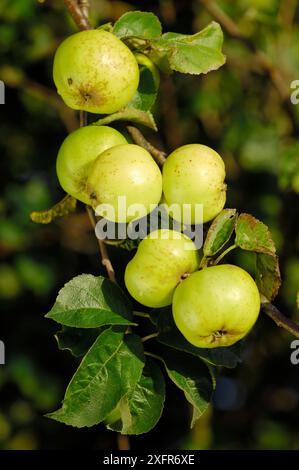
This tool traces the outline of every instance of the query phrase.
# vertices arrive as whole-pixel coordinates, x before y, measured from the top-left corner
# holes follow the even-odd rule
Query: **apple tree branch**
[[[299,325],[281,313],[273,304],[266,302],[267,303],[262,303],[261,307],[265,314],[266,314],[275,322],[277,326],[282,328],[291,333],[294,337],[299,338]]]

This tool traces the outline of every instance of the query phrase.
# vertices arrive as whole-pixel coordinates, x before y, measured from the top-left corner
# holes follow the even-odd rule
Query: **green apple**
[[[53,78],[58,92],[69,107],[73,109],[86,111],[91,113],[108,114],[118,111],[129,103],[137,90],[139,81],[139,70],[137,62],[132,52],[124,43],[111,33],[103,30],[90,30],[77,33],[69,37],[60,44],[55,55],[53,69]]]
[[[173,317],[178,328],[187,340],[195,346],[202,348],[211,348],[223,346],[230,346],[245,336],[256,322],[260,309],[260,297],[258,289],[252,277],[245,271],[239,267],[232,265],[225,264],[206,268],[192,274],[177,287],[173,299]]]
[[[126,143],[126,139],[119,132],[112,128],[105,126],[99,126],[91,125],[80,128],[68,135],[62,144],[59,151],[56,164],[57,175],[61,186],[67,193],[86,204],[90,204],[90,200],[85,191],[88,173],[92,164],[101,153],[114,146]]]
[[[86,189],[91,201],[91,205],[96,209],[98,214],[111,221],[123,223],[138,219],[146,215],[154,209],[160,201],[162,193],[162,176],[159,168],[149,153],[140,146],[132,144],[126,144],[113,147],[100,154],[92,166],[87,181]]]
[[[226,185],[224,184],[225,174],[225,166],[223,161],[219,154],[212,149],[204,145],[196,144],[190,144],[179,148],[169,155],[163,167],[163,191],[167,205],[177,205],[181,207],[181,213],[180,220],[187,224],[198,224],[210,221],[218,215],[224,207],[226,199]],[[196,213],[196,204],[202,204],[203,208],[203,216],[201,220],[201,213]],[[190,205],[190,212],[183,213],[184,204]]]
[[[125,283],[128,290],[132,297],[140,303],[148,307],[156,308],[160,308],[171,304],[174,291],[183,278],[198,269],[199,263],[198,253],[195,245],[192,240],[183,234],[171,230],[163,229],[152,232],[144,239],[140,242],[137,252],[133,258],[128,264],[125,271]]]

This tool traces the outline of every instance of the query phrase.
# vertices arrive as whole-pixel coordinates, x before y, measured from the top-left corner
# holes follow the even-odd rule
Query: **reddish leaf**
[[[256,282],[260,292],[268,299],[266,300],[272,301],[276,296],[279,290],[281,283],[281,279],[278,258],[276,255],[261,253],[257,253],[256,270]]]
[[[236,239],[235,241],[236,245],[245,250],[253,251],[259,253],[267,253],[272,255],[276,253],[276,249],[269,230],[267,226],[256,218],[249,214],[243,213],[238,218],[236,224]]]

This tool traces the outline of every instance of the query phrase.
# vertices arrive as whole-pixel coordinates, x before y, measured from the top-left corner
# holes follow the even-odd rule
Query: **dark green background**
[[[66,13],[61,0],[2,0],[0,6],[0,78],[6,82],[6,106],[1,105],[0,150],[1,159],[0,238],[0,339],[6,343],[7,365],[0,367],[0,449],[42,449],[55,448],[112,449],[116,447],[115,435],[100,426],[87,430],[76,430],[44,418],[43,414],[58,407],[65,388],[76,366],[76,361],[66,352],[58,352],[54,336],[57,327],[43,316],[53,304],[58,290],[67,281],[79,273],[103,274],[96,247],[83,206],[71,217],[48,226],[37,226],[29,221],[29,211],[49,207],[63,196],[55,175],[55,161],[58,148],[68,131],[76,126],[77,115],[66,109],[56,94],[51,75],[53,54],[60,41],[76,29]],[[241,41],[226,34],[224,48],[228,62],[218,71],[199,77],[177,75],[163,79],[155,116],[161,130],[159,138],[152,133],[148,134],[151,140],[168,151],[184,143],[204,143],[218,150],[226,162],[229,189],[227,206],[251,213],[269,224],[281,258],[283,285],[276,303],[285,314],[298,320],[296,297],[299,286],[298,225],[299,159],[298,129],[299,125],[299,108],[289,104],[290,82],[299,78],[299,11],[296,0],[216,1],[250,40],[250,47],[264,52],[280,73],[283,90],[279,91],[261,65],[260,56]],[[299,367],[290,363],[290,336],[261,314],[259,322],[245,343],[243,364],[235,370],[222,370],[213,405],[191,432],[188,427],[190,412],[181,393],[168,383],[165,411],[158,426],[148,435],[132,438],[132,449],[161,448],[202,448],[299,449]],[[117,19],[123,12],[136,8],[153,11],[159,16],[166,30],[188,33],[198,31],[213,19],[200,1],[185,0],[137,1],[128,2],[93,0],[92,19],[94,25]],[[130,255],[124,251],[110,250],[121,283],[123,268]],[[251,257],[237,252],[230,259],[251,271],[254,263]],[[286,89],[285,99],[280,95]]]

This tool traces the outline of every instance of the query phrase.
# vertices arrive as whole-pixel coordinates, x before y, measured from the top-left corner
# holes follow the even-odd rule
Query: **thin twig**
[[[91,25],[86,15],[82,10],[79,5],[79,3],[75,0],[64,0],[65,5],[67,8],[76,25],[77,25],[80,30],[86,30],[91,29]]]
[[[107,273],[108,276],[111,281],[116,282],[115,273],[115,272],[108,254],[108,251],[106,245],[103,240],[97,239],[101,257],[101,261],[103,265],[106,269]],[[95,229],[96,227],[96,222],[93,210],[90,206],[86,206],[86,209],[91,223],[93,228]]]
[[[164,361],[162,357],[153,353],[146,351],[144,353],[145,355],[161,361],[164,363]]]
[[[89,0],[77,0],[79,8],[80,8],[83,14],[86,18],[88,20],[90,4]]]
[[[157,338],[156,337],[160,334],[157,332],[150,334],[142,338],[141,337],[141,342],[143,342],[143,343],[151,339]]]
[[[264,303],[262,303],[261,307],[264,312],[265,313],[275,322],[277,326],[283,328],[297,338],[299,338],[299,325],[284,315],[272,304],[268,302]]]
[[[133,126],[127,126],[127,129],[132,138],[134,142],[148,151],[153,157],[158,165],[162,167],[166,160],[166,158],[167,154],[153,146],[143,135],[140,130]]]

